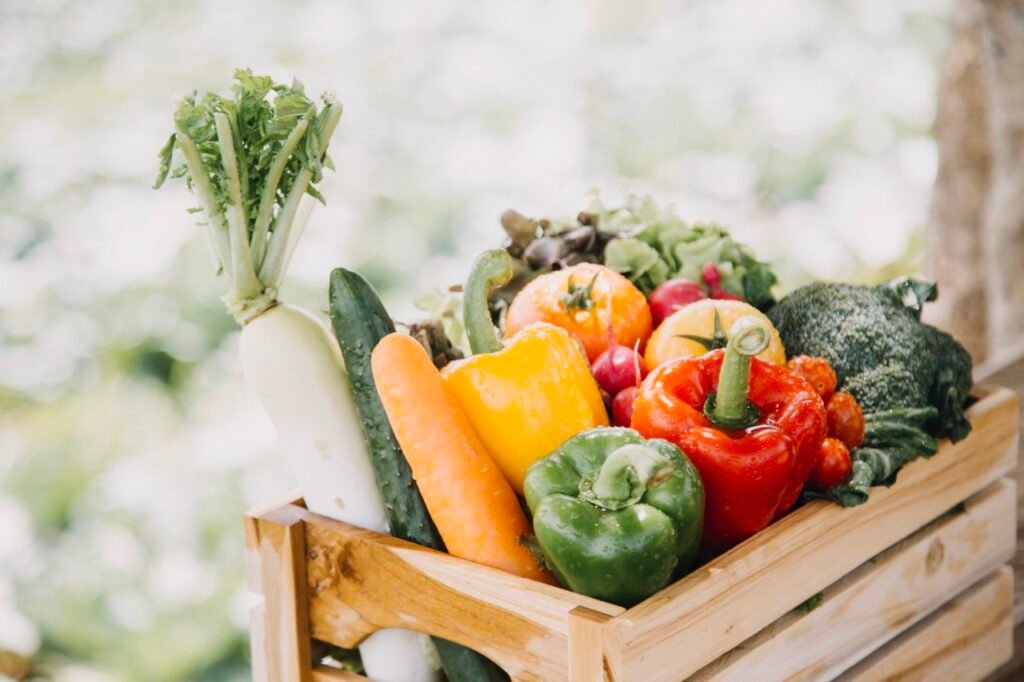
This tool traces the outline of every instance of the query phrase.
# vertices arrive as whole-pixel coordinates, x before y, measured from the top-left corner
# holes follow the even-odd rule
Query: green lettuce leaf
[[[613,239],[606,247],[604,256],[606,266],[628,277],[639,288],[647,294],[670,277],[670,267],[655,248],[637,238],[627,238],[625,239]]]

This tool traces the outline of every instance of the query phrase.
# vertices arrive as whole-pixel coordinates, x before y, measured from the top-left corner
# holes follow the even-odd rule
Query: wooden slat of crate
[[[369,678],[356,674],[321,665],[319,665],[314,668],[312,676],[312,682],[370,682]]]
[[[1005,356],[992,359],[983,366],[975,369],[975,376],[988,382],[1004,386],[1016,391],[1019,395],[1024,394],[1024,342]],[[1018,536],[1017,553],[1012,564],[1015,571],[1015,608],[1014,619],[1019,631],[1017,636],[1019,640],[1024,641],[1024,578],[1024,497],[1020,497],[1018,509]],[[1024,647],[1018,647],[1015,653],[1015,667],[1011,670],[998,671],[1008,680],[1024,677]],[[1018,482],[1018,495],[1024,494],[1024,468],[1019,463],[1014,475]],[[1024,421],[1024,404],[1020,416]]]
[[[1012,615],[1013,571],[1008,567],[1003,567],[985,577],[929,616],[838,677],[839,682],[860,682],[953,680],[968,682],[979,680],[1009,659],[1012,653]],[[320,666],[313,671],[313,682],[369,682],[365,677]],[[830,674],[816,672],[794,677],[780,676],[774,669],[769,673],[761,669],[760,676],[745,679],[797,679],[820,680],[830,679]],[[787,653],[799,653],[794,648]]]
[[[973,682],[981,679],[1011,658],[1013,651],[1013,571],[1008,567],[1004,567],[954,599],[934,614],[838,678],[843,682],[877,682],[892,680],[904,682],[940,680],[955,680],[959,682]]]
[[[907,465],[892,488],[873,488],[870,500],[857,508],[845,509],[824,501],[809,504],[612,621],[605,631],[605,661],[616,680],[674,681],[692,675],[866,561],[907,536],[1011,470],[1016,465],[1018,428],[1018,398],[1011,390],[989,389],[969,411],[975,432],[959,444],[945,444],[936,456]]]
[[[311,634],[315,639],[350,648],[377,629],[403,627],[429,633],[467,646],[494,660],[517,681],[566,680],[569,668],[569,615],[577,606],[611,617],[625,609],[578,594],[451,557],[445,554],[298,510],[305,526]]]
[[[832,679],[940,607],[944,601],[996,570],[1013,555],[1015,539],[1016,484],[1004,478],[968,500],[962,511],[952,511],[891,548],[824,591],[821,606],[808,613],[793,611],[699,672],[694,680],[809,679]]]

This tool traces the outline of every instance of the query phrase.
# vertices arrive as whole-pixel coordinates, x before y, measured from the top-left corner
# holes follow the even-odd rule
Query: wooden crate
[[[440,636],[482,652],[520,681],[636,681],[790,679],[926,679],[937,669],[945,679],[979,679],[1010,657],[1012,646],[1012,574],[1005,567],[1015,548],[1016,483],[1004,477],[1017,464],[1018,396],[1008,389],[979,387],[969,414],[975,430],[959,444],[944,443],[936,456],[907,465],[892,488],[875,488],[868,503],[848,510],[823,501],[810,503],[630,610],[311,514],[295,499],[245,516],[250,589],[265,596],[251,620],[255,680],[356,680],[365,678],[313,665],[313,639],[350,648],[379,628],[404,627]],[[798,607],[821,592],[822,604],[811,611]]]

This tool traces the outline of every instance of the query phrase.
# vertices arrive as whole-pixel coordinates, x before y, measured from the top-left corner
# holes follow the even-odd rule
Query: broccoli
[[[965,349],[949,335],[919,321],[922,304],[935,298],[937,291],[931,283],[902,279],[872,287],[818,282],[804,287],[784,298],[768,312],[790,356],[805,355],[825,357],[836,371],[839,388],[853,394],[864,410],[867,427],[862,446],[852,450],[853,470],[848,482],[829,490],[807,489],[807,497],[827,497],[847,507],[865,502],[873,485],[891,485],[903,465],[919,456],[929,457],[939,449],[935,437],[947,436],[955,441],[965,437],[971,428],[963,410],[972,382],[971,358]]]
[[[920,321],[920,311],[925,301],[933,300],[936,294],[935,285],[908,279],[901,279],[874,287],[818,282],[800,288],[778,302],[768,313],[790,356],[805,355],[826,357],[836,371],[840,388],[853,394],[868,412],[898,408],[935,407],[939,414],[925,426],[932,435],[960,440],[971,430],[963,411],[972,382],[970,357],[965,348],[950,336]]]

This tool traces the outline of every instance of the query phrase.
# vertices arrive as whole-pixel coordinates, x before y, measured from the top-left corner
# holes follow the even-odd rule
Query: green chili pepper
[[[605,427],[588,430],[573,437],[548,456],[530,465],[524,483],[525,498],[532,512],[536,538],[548,565],[563,585],[576,592],[621,605],[633,605],[663,588],[675,574],[688,568],[696,557],[703,524],[704,490],[697,470],[675,445],[663,440],[646,440],[632,429]]]

